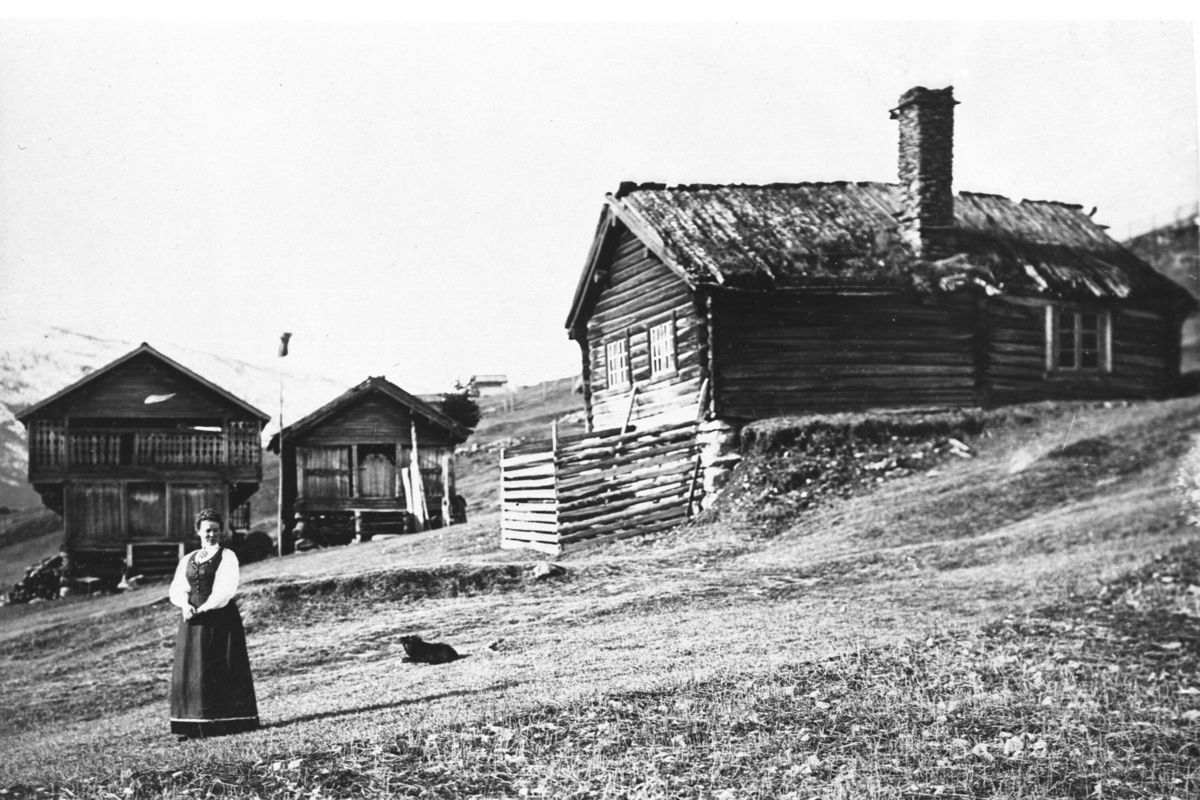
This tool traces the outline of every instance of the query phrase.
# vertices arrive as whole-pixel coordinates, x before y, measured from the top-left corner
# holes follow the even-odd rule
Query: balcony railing
[[[65,432],[63,422],[55,420],[36,420],[31,422],[29,430],[29,457],[30,469],[76,466],[257,466],[262,462],[258,425],[254,422],[231,422],[228,432],[193,431],[97,432],[93,431]]]

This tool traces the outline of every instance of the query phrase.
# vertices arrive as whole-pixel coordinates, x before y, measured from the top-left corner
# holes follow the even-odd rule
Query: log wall
[[[702,321],[693,304],[693,294],[685,282],[645,248],[627,229],[622,232],[587,323],[586,335],[588,360],[583,373],[589,382],[586,397],[593,430],[623,426],[629,413],[631,396],[633,402],[632,421],[643,426],[695,420],[699,412],[700,390],[703,377]],[[650,328],[673,319],[675,336],[675,370],[651,376]],[[618,338],[626,338],[632,384],[609,389],[606,345]]]
[[[556,445],[546,442],[505,453],[501,460],[502,548],[528,547],[554,553],[604,541],[653,532],[677,526],[690,517],[693,506],[701,501],[695,421],[622,433],[618,429],[560,439]]]
[[[1179,374],[1179,327],[1167,315],[1131,308],[1111,308],[1111,372],[1047,372],[1047,348],[1045,322],[1047,302],[1014,298],[990,298],[987,303],[988,353],[984,379],[987,403],[1002,404],[1050,400],[1163,398],[1170,390]]]
[[[977,316],[973,299],[966,295],[946,295],[924,305],[905,295],[808,295],[777,293],[721,292],[713,294],[713,386],[716,415],[723,418],[757,419],[775,416],[888,407],[975,404],[976,397]]]
[[[501,456],[501,548],[528,548],[556,554],[562,551],[558,536],[558,507],[555,489],[555,455],[552,443],[546,442],[505,451]]]
[[[76,481],[67,484],[65,490],[65,543],[71,550],[124,549],[130,541],[184,542],[195,539],[194,518],[202,508],[214,508],[228,518],[230,506],[228,485],[222,483],[204,482]]]
[[[285,480],[283,490],[284,550],[289,553],[296,523],[303,522],[309,532],[322,528],[348,537],[366,531],[386,515],[396,530],[404,530],[408,523],[402,513],[415,515],[418,524],[439,519],[449,525],[449,492],[453,492],[453,450],[456,443],[449,432],[387,396],[373,392],[352,401],[308,429],[284,439]],[[420,472],[412,468],[412,429],[415,417]],[[362,453],[362,445],[393,445],[387,455]],[[414,492],[412,482],[419,473],[422,492]]]

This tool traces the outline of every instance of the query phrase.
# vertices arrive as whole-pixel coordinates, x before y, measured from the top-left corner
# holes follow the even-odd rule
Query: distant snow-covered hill
[[[137,347],[139,343],[102,338],[60,328],[37,328],[15,318],[0,316],[0,506],[19,508],[40,504],[40,498],[27,482],[27,451],[24,426],[14,418],[16,413],[67,386]],[[284,367],[283,382],[286,415],[289,423],[330,401],[350,387],[327,377],[286,370],[287,359],[280,359],[278,365],[263,366],[203,351],[150,342],[158,351],[272,416],[267,433],[274,430],[280,387],[279,367]]]

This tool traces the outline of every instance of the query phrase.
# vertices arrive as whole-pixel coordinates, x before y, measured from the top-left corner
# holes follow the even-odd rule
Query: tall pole
[[[277,509],[277,543],[278,555],[282,557],[284,553],[284,504],[283,500],[284,490],[284,452],[283,429],[283,383],[282,364],[279,366],[279,407],[278,422],[279,426],[278,459],[278,486]]]
[[[279,365],[279,408],[278,423],[279,427],[278,454],[277,540],[277,551],[281,558],[285,553],[284,538],[285,534],[284,517],[284,475],[285,471],[284,444],[283,395],[283,376],[282,361]],[[285,332],[281,336],[279,351],[279,358],[287,357],[288,352],[288,343],[292,333]]]

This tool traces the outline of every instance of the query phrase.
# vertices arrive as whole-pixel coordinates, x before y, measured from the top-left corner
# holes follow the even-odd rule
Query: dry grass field
[[[1175,484],[1179,461],[1200,431],[1200,398],[1161,403],[1030,406],[985,413],[969,452],[814,494],[786,475],[812,473],[784,431],[769,431],[736,475],[722,506],[678,531],[582,550],[557,560],[562,572],[540,577],[536,554],[498,550],[498,515],[485,509],[464,526],[261,562],[244,568],[241,598],[264,728],[251,734],[177,744],[167,731],[167,696],[175,617],[161,584],[110,597],[0,608],[0,797],[696,797],[1049,798],[1200,797],[1200,537],[1184,521]],[[411,633],[451,644],[467,658],[442,667],[404,664],[399,637]]]

